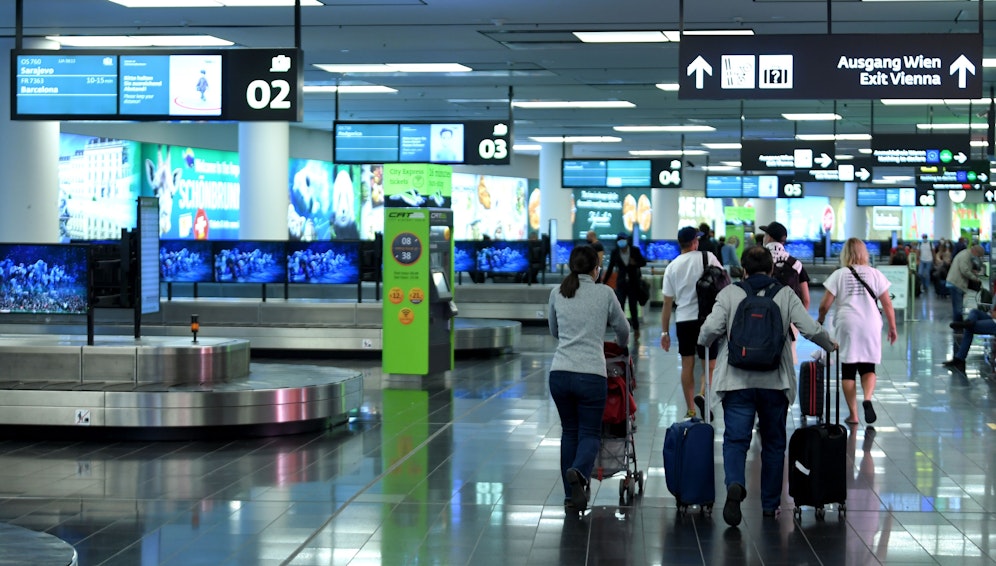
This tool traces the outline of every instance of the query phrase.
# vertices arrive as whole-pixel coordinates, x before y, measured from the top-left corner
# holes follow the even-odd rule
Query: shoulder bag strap
[[[873,291],[867,283],[860,277],[852,265],[848,267],[852,274],[861,284],[865,288],[869,294],[873,299],[876,303],[878,300]]]

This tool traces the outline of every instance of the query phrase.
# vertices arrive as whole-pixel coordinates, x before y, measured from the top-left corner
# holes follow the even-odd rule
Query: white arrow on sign
[[[967,86],[967,73],[976,74],[976,67],[963,53],[951,64],[949,74],[954,75],[957,71],[958,75],[958,87],[964,90]]]
[[[821,153],[819,157],[814,159],[814,162],[820,166],[825,169],[832,164],[833,160],[829,155],[825,153]]]
[[[696,89],[704,89],[704,73],[712,76],[713,72],[712,68],[700,54],[687,68],[686,76],[695,73],[696,85]]]
[[[988,175],[984,173],[979,173],[978,176],[979,181],[984,182],[986,182],[988,179]]]
[[[857,171],[856,170],[855,176],[862,181],[867,181],[871,176],[871,172],[863,167]]]
[[[960,152],[954,156],[954,159],[960,164],[962,164],[966,162],[968,158],[963,152]]]

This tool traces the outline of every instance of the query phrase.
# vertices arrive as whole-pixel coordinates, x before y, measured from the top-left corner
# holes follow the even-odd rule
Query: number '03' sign
[[[464,163],[474,165],[505,165],[510,163],[512,136],[510,122],[504,121],[483,121],[464,121],[465,135],[465,156]]]
[[[300,121],[303,113],[302,96],[302,55],[300,50],[292,49],[269,49],[231,50],[225,54],[226,75],[229,79],[226,92],[225,114],[227,118],[240,121]]]

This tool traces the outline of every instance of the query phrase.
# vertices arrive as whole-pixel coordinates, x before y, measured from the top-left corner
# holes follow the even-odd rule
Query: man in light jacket
[[[740,504],[746,496],[745,466],[756,415],[761,436],[761,500],[764,517],[775,517],[779,508],[783,484],[784,462],[787,442],[786,421],[789,407],[796,396],[796,375],[792,360],[791,341],[785,340],[779,367],[771,371],[745,370],[728,365],[729,349],[725,344],[720,344],[713,389],[722,400],[725,426],[723,445],[724,472],[727,498],[723,513],[724,519],[730,526],[737,526],[742,518]],[[719,293],[713,310],[703,323],[697,341],[699,346],[707,347],[715,341],[726,342],[738,306],[746,297],[746,292],[739,285],[730,285]],[[827,332],[809,314],[796,294],[789,288],[782,286],[773,297],[782,317],[782,326],[787,330],[791,323],[807,338],[827,350],[835,349],[836,345]],[[757,246],[744,251],[741,262],[746,274],[745,284],[759,290],[776,281],[771,275],[774,263],[768,248]]]
[[[973,258],[981,258],[984,254],[984,248],[980,245],[975,245],[957,253],[952,260],[946,280],[948,289],[951,295],[953,314],[953,321],[958,322],[963,321],[963,302],[965,293],[970,290],[970,283],[982,285],[974,267]]]

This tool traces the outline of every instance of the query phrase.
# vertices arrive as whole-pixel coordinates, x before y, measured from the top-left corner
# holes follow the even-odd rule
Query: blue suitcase
[[[669,491],[676,499],[679,512],[687,512],[688,506],[699,505],[703,513],[711,514],[715,498],[714,437],[715,433],[713,425],[697,417],[684,421],[680,421],[672,424],[665,433],[663,456],[666,484]],[[706,386],[706,409],[703,416],[711,421],[711,387]],[[707,363],[706,376],[706,384],[712,382]]]

